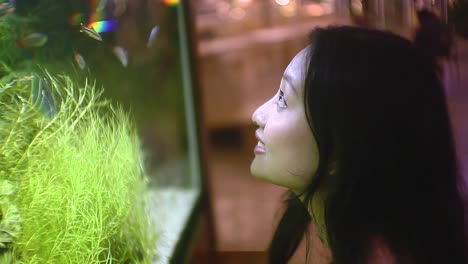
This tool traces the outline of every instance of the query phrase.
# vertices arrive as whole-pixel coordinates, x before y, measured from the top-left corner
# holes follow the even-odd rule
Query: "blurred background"
[[[424,9],[430,10],[449,26],[456,37],[449,55],[442,59],[444,80],[457,142],[458,151],[466,180],[468,176],[468,59],[468,43],[467,34],[468,16],[467,1],[451,1],[431,0],[423,1],[401,0],[390,1],[376,0],[191,0],[191,5],[196,35],[198,76],[202,102],[203,129],[207,139],[207,151],[206,156],[207,172],[206,176],[211,221],[208,230],[214,234],[213,239],[214,263],[266,263],[265,251],[268,247],[275,226],[281,214],[282,196],[286,189],[259,181],[250,175],[249,168],[256,142],[254,135],[255,127],[251,121],[251,113],[277,91],[280,79],[285,68],[294,55],[307,45],[307,35],[315,27],[336,24],[358,25],[392,31],[412,40],[419,25],[417,11]],[[208,236],[201,236],[192,263],[207,263],[203,253],[203,239]],[[304,263],[304,250],[296,254],[291,263]]]

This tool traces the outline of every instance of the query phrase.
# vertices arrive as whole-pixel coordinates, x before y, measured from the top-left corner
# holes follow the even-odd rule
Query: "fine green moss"
[[[15,79],[9,82],[0,84],[0,226],[0,263],[150,263],[154,255],[157,236],[145,204],[146,184],[141,165],[140,143],[129,117],[121,108],[113,106],[101,98],[91,82],[78,86],[67,76],[54,77],[47,74],[40,79],[47,80],[44,85],[54,102],[53,113],[45,114],[34,98],[35,86],[39,77],[31,76]],[[39,104],[45,103],[43,97]]]

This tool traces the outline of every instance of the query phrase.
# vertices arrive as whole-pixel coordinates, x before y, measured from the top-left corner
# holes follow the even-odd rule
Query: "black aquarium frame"
[[[202,104],[199,86],[197,60],[197,44],[195,36],[195,22],[189,0],[181,0],[177,8],[177,25],[179,34],[180,54],[185,101],[188,136],[189,155],[190,157],[190,148],[197,153],[191,157],[196,165],[191,167],[193,171],[190,171],[191,185],[199,190],[195,200],[194,205],[189,214],[180,236],[174,248],[173,253],[169,258],[169,263],[174,264],[180,264],[189,262],[194,250],[196,241],[200,233],[200,226],[204,220],[209,229],[200,235],[208,236],[203,239],[208,241],[208,252],[203,252],[208,255],[208,262],[214,256],[215,240],[213,228],[213,219],[209,196],[207,178],[207,171],[204,157],[206,152],[206,134],[203,128]],[[186,109],[191,106],[192,109]]]

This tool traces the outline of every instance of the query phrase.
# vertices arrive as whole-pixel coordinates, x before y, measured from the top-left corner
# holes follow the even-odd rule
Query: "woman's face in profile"
[[[290,63],[283,74],[278,92],[270,99],[258,108],[253,114],[252,119],[258,126],[256,136],[259,141],[254,151],[255,157],[251,165],[251,173],[258,178],[288,188],[297,194],[305,189],[310,182],[318,167],[318,148],[306,118],[303,100],[304,88],[305,65],[308,47],[297,54]]]

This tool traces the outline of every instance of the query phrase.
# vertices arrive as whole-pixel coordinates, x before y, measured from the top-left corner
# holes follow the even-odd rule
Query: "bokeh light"
[[[282,16],[287,17],[291,17],[295,16],[297,11],[297,7],[296,2],[290,2],[286,5],[279,6],[279,12]]]
[[[352,0],[351,3],[351,9],[353,14],[358,15],[363,15],[363,5],[361,0]]]
[[[162,3],[166,6],[174,6],[178,4],[179,4],[180,1],[178,0],[163,0]]]
[[[284,6],[289,4],[290,2],[290,0],[275,0],[275,2],[279,5]]]
[[[238,7],[245,8],[251,5],[252,4],[252,0],[234,0],[233,3],[234,6]]]

